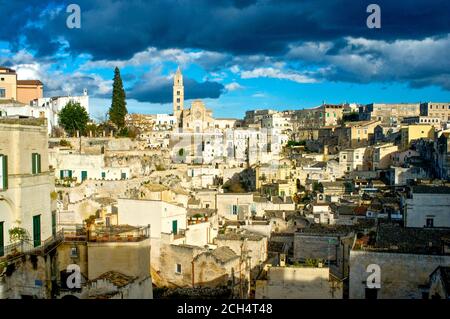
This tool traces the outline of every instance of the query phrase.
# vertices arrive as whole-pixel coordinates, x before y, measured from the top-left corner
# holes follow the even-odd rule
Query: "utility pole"
[[[195,288],[195,279],[194,264],[194,260],[192,260],[191,264],[192,262],[192,288]]]

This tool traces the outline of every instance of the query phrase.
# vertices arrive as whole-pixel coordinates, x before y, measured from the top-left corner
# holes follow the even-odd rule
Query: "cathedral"
[[[173,89],[173,114],[176,118],[178,125],[178,129],[184,132],[202,133],[214,127],[214,120],[212,116],[212,110],[206,108],[205,104],[200,100],[194,100],[191,105],[191,109],[184,109],[184,91],[183,76],[179,67],[178,68],[174,76]]]

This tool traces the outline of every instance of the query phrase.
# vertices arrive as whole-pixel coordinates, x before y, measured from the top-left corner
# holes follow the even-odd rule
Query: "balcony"
[[[68,229],[62,229],[53,236],[42,242],[42,244],[38,247],[34,247],[33,241],[21,241],[4,247],[2,252],[0,250],[0,262],[12,261],[26,254],[31,255],[45,256],[51,251],[57,248],[62,243],[67,242],[71,243],[76,242],[90,242],[107,243],[120,242],[124,243],[129,242],[140,242],[149,238],[150,236],[150,225],[145,227],[136,227],[125,225],[121,226],[103,227],[98,227],[93,231],[88,231],[85,227]]]
[[[88,230],[83,226],[77,227],[75,224],[75,227],[70,229],[63,229],[64,242],[139,242],[149,238],[150,236],[150,226],[140,227],[135,227],[127,225],[111,226],[107,227],[103,226],[97,226],[92,230]]]
[[[56,248],[59,244],[63,242],[64,238],[63,231],[59,231],[55,236],[53,236],[42,242],[40,246],[34,248],[34,242],[31,240],[25,240],[14,243],[4,247],[3,251],[0,251],[0,255],[2,252],[2,256],[0,256],[0,262],[11,261],[21,257],[22,256],[28,254],[44,256]]]

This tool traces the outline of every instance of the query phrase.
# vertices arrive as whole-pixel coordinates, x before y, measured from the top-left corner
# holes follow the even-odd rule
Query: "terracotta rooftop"
[[[39,80],[17,80],[17,85],[41,85],[42,87],[43,83]]]

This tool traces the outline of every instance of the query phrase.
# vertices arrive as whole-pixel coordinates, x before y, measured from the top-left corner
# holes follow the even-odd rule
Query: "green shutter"
[[[2,167],[3,185],[3,190],[9,189],[8,188],[8,162],[6,154],[1,157],[2,161]]]
[[[32,174],[36,174],[36,162],[35,157],[36,157],[35,155],[37,154],[33,153],[32,154]]]
[[[4,222],[0,222],[0,256],[4,256]]]
[[[36,215],[38,216],[33,216],[33,237],[34,247],[37,247],[41,245],[41,226],[40,215]]]
[[[37,154],[37,173],[41,173],[41,155],[39,154]]]
[[[72,178],[72,170],[69,170],[69,178]]]
[[[172,223],[172,231],[174,235],[177,235],[178,231],[177,222],[177,220],[173,220]]]
[[[52,212],[52,235],[55,236],[56,236],[56,212]]]
[[[60,170],[60,179],[63,180],[64,178],[64,171],[62,170]]]

